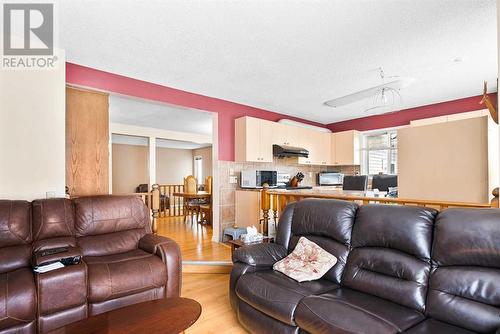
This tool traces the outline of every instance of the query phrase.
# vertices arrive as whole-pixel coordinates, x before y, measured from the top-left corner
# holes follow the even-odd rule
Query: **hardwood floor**
[[[182,296],[196,300],[202,305],[202,314],[196,323],[184,332],[187,334],[195,334],[200,333],[204,334],[217,333],[217,334],[224,333],[232,334],[247,333],[245,329],[239,324],[235,313],[230,306],[229,297],[229,274],[183,274]]]
[[[231,308],[229,300],[229,274],[185,273],[182,276],[182,296],[196,300],[202,305],[202,313],[199,319],[192,327],[185,331],[186,334],[202,334],[221,333],[234,334],[247,333],[245,329],[239,325],[235,312]],[[212,229],[198,224],[185,223],[182,217],[160,218],[158,224],[158,234],[172,238],[179,244],[184,261],[218,261],[231,262],[231,251],[229,246],[212,241]],[[199,271],[210,271],[211,266],[198,266]],[[182,269],[186,271],[186,263]]]
[[[212,228],[189,222],[185,223],[182,217],[158,218],[158,234],[169,237],[176,241],[180,247],[183,261],[220,261],[231,262],[231,251],[229,246],[216,242],[212,242]]]

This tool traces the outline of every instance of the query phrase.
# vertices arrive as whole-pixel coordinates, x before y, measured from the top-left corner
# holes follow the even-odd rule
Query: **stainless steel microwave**
[[[258,170],[252,169],[254,170],[245,170],[241,171],[240,184],[240,188],[263,188],[263,185],[266,184],[271,188],[277,187],[277,171],[273,170]]]
[[[318,174],[318,184],[321,186],[330,186],[341,185],[343,184],[343,180],[344,174],[340,173],[332,172],[323,172]]]

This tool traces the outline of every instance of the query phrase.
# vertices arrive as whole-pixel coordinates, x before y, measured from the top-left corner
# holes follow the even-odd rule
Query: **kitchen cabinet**
[[[299,164],[312,165],[327,165],[331,164],[331,141],[330,136],[333,134],[304,128],[300,132],[300,137],[301,141],[300,146],[307,149],[309,152],[308,158],[299,158]]]
[[[339,132],[331,134],[331,149],[332,165],[360,165],[360,141],[361,137],[359,131],[351,130],[349,131]]]
[[[259,227],[259,224],[261,216],[260,203],[261,193],[260,191],[244,190],[236,190],[235,195],[235,226],[241,228],[245,228],[250,226],[254,226]]]
[[[304,165],[360,165],[360,133],[357,131],[348,131],[336,133],[323,132],[313,129],[283,124],[246,116],[235,120],[235,160],[241,162],[273,162],[273,157],[272,148],[274,144],[304,148],[308,150],[309,154],[308,158],[298,158],[298,163]]]
[[[235,157],[236,161],[247,162],[272,162],[273,160],[272,148],[273,134],[273,122],[272,122],[246,116],[235,120]]]
[[[298,147],[300,146],[300,130],[304,129],[296,126],[287,125],[279,123],[273,123],[273,137],[272,144],[287,146]]]

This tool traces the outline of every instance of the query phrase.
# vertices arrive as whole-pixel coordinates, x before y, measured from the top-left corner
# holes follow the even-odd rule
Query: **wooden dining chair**
[[[202,224],[204,222],[210,225],[211,225],[212,219],[212,196],[210,196],[209,200],[205,201],[205,202],[200,204],[199,206],[200,208],[201,220]],[[213,180],[212,176],[208,176],[205,181],[205,191],[211,194],[212,194]]]
[[[184,222],[189,214],[192,223],[195,216],[198,220],[200,210],[199,203],[195,200],[184,198],[184,203],[183,208],[184,206]],[[189,174],[184,180],[184,192],[191,194],[196,194],[198,188],[197,181],[195,177]]]
[[[205,181],[205,191],[209,193],[212,193],[213,180],[212,176],[208,176]]]

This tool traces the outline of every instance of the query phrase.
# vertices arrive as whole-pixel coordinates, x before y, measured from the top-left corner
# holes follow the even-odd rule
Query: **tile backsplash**
[[[235,219],[235,191],[239,186],[240,173],[242,170],[255,169],[263,169],[276,170],[281,173],[287,173],[294,177],[299,171],[303,173],[305,177],[301,184],[305,186],[317,186],[317,173],[328,171],[335,171],[343,173],[347,175],[352,175],[359,174],[359,166],[332,166],[310,165],[299,165],[296,158],[285,158],[283,159],[275,158],[272,163],[268,163],[250,162],[246,163],[229,161],[219,161],[219,191],[220,205],[219,209],[220,233],[220,240],[222,240],[222,231],[227,227],[233,226]],[[229,183],[230,176],[237,176],[238,180],[238,184],[233,184]]]

